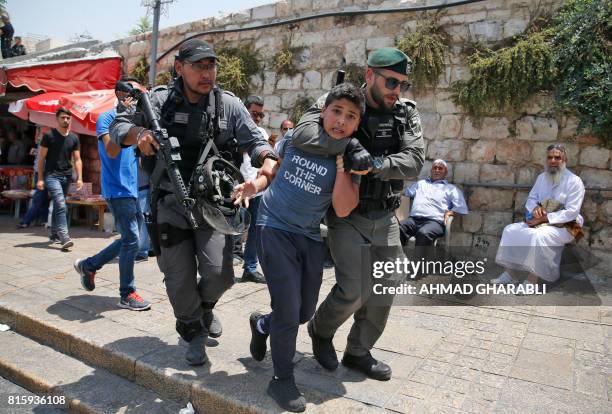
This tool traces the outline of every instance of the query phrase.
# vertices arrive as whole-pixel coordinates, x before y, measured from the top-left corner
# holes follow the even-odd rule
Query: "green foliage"
[[[159,73],[158,73],[155,80],[155,84],[156,86],[163,85],[168,85],[168,84],[172,78],[172,75],[170,71],[163,71]]]
[[[303,96],[297,99],[294,105],[289,117],[291,121],[296,125],[300,119],[306,111],[307,109],[311,107],[315,100],[307,97]]]
[[[241,47],[222,47],[217,49],[218,62],[217,79],[217,84],[224,89],[232,92],[242,98],[246,98],[249,92],[249,82],[251,77],[260,71],[260,66],[256,55],[252,52],[250,47],[245,46]]]
[[[137,62],[130,72],[130,76],[131,76],[137,79],[141,85],[145,86],[149,85],[148,84],[149,64],[145,55],[141,55],[140,59]]]
[[[559,74],[556,95],[558,104],[561,108],[577,115],[579,119],[579,130],[589,129],[608,146],[612,146],[612,6],[612,2],[600,0],[571,0],[555,15],[552,41],[555,53],[555,61]]]
[[[348,82],[359,87],[365,83],[365,75],[366,67],[352,63],[345,66],[344,71],[345,69],[345,82]]]
[[[272,65],[277,74],[284,74],[290,76],[296,75],[299,71],[296,64],[296,59],[303,50],[303,47],[290,47],[291,40],[285,40],[283,47],[279,52],[275,54],[272,61]]]
[[[455,102],[463,107],[478,125],[480,117],[518,110],[525,101],[535,93],[552,87],[555,76],[555,69],[552,49],[547,41],[546,32],[534,32],[520,38],[514,45],[494,51],[476,46],[474,51],[468,58],[468,64],[472,77],[467,81],[458,81],[453,84],[454,94],[453,98]]]
[[[449,47],[449,36],[438,24],[437,19],[433,17],[419,24],[415,32],[408,34],[400,40],[397,45],[398,49],[402,50],[412,61],[411,75],[412,87],[415,92],[420,93],[428,86],[436,87],[440,75],[445,71],[445,59],[448,53]]]
[[[129,36],[133,36],[146,33],[152,31],[152,25],[148,17],[146,16],[142,16],[144,17],[141,17],[138,23],[129,31]]]

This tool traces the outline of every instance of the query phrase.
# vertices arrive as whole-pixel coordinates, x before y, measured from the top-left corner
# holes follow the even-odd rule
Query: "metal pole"
[[[149,87],[151,88],[155,86],[156,72],[157,48],[158,40],[158,34],[161,4],[161,0],[157,0],[155,3],[154,9],[153,28],[151,38],[151,52],[150,57],[149,80]]]

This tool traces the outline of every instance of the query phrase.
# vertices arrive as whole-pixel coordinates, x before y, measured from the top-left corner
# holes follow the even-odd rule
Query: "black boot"
[[[269,335],[265,334],[258,331],[257,326],[258,319],[263,316],[260,312],[251,313],[249,320],[251,331],[250,352],[253,358],[258,361],[262,361],[264,358],[267,350],[267,346],[266,342]]]
[[[391,377],[392,371],[390,367],[386,364],[373,358],[370,352],[363,356],[355,356],[345,352],[342,360],[342,364],[347,367],[360,371],[370,378],[381,381],[388,381]]]
[[[205,345],[207,336],[204,332],[200,332],[200,333],[193,337],[189,343],[188,349],[185,355],[188,364],[196,366],[205,364],[208,360],[205,350]]]
[[[314,331],[312,319],[307,324],[308,333],[311,338],[314,357],[325,369],[333,371],[338,367],[338,359],[333,344],[332,339],[327,339],[317,336]]]
[[[267,391],[267,392],[277,403],[281,407],[285,410],[292,412],[301,412],[305,411],[306,403],[304,396],[300,392],[296,385],[293,377],[280,379],[273,378],[270,382]]]
[[[208,331],[208,335],[212,338],[219,338],[222,334],[222,326],[219,318],[215,315],[212,309],[209,313],[205,311],[203,318],[204,325]]]

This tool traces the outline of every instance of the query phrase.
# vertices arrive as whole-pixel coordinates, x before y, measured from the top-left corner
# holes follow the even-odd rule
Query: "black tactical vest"
[[[404,134],[407,113],[404,103],[397,103],[392,113],[386,113],[368,109],[360,124],[356,137],[373,157],[386,156],[399,152],[401,139]],[[361,177],[360,192],[360,210],[365,211],[382,210],[387,209],[387,200],[403,190],[403,180],[391,180],[385,181],[375,178],[371,173]]]

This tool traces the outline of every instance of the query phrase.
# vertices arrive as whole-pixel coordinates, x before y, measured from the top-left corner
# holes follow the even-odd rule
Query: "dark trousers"
[[[410,217],[400,223],[400,236],[402,245],[407,245],[409,238],[415,236],[415,246],[432,246],[435,240],[436,239],[443,236],[445,232],[445,228],[444,225],[437,221],[430,219],[419,217]]]
[[[293,376],[293,359],[296,347],[296,340],[299,326],[310,320],[315,311],[322,279],[325,251],[324,244],[301,235],[263,226],[257,226],[257,253],[265,275],[271,299],[272,312],[263,317],[263,331],[270,334],[271,351],[275,377],[286,378]]]

